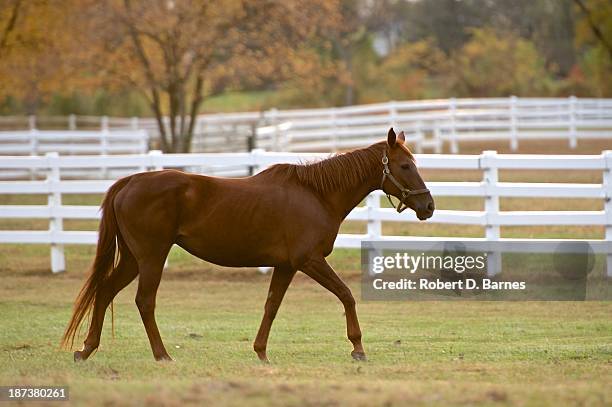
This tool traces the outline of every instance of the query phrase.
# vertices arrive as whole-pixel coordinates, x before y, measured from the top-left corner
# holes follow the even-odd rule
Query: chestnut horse
[[[156,296],[166,258],[172,245],[176,244],[197,257],[222,266],[239,267],[274,266],[262,321],[253,347],[260,360],[267,361],[266,348],[270,328],[286,291],[297,270],[304,272],[338,297],[345,309],[348,339],[353,343],[352,357],[358,360],[366,359],[354,299],[351,292],[325,260],[331,252],[342,221],[370,192],[382,188],[385,193],[399,198],[398,212],[410,206],[421,220],[431,217],[434,210],[434,202],[417,170],[412,154],[406,146],[403,131],[398,135],[390,128],[386,141],[316,162],[302,165],[277,164],[251,177],[228,179],[189,174],[173,170],[140,173],[120,179],[109,189],[102,204],[103,212],[96,255],[91,272],[76,301],[73,314],[62,340],[64,347],[72,346],[79,327],[85,317],[91,313],[89,330],[82,349],[74,353],[75,361],[87,359],[98,346],[106,310],[117,293],[139,276],[136,303],[156,360],[171,360],[163,344],[154,315]]]

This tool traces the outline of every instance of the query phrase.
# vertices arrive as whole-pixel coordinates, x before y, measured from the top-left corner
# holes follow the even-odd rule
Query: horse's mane
[[[309,186],[320,193],[326,193],[331,191],[348,190],[372,175],[372,169],[376,166],[381,166],[380,162],[386,143],[380,142],[365,148],[343,153],[336,154],[326,159],[318,161],[301,164],[282,164],[274,167],[285,170],[287,175],[291,177],[295,177],[301,183]]]

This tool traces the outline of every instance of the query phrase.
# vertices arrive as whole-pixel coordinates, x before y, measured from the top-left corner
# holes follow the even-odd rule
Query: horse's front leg
[[[266,302],[264,314],[257,336],[254,343],[254,349],[261,361],[268,362],[266,351],[268,338],[270,329],[279,307],[283,299],[285,293],[296,272],[290,268],[276,267],[273,272]]]
[[[366,360],[366,356],[361,341],[361,332],[355,307],[355,301],[350,290],[346,285],[339,277],[323,257],[316,257],[311,259],[302,267],[302,271],[337,296],[342,303],[345,309],[347,328],[347,336],[352,343],[354,348],[351,354],[355,360]]]

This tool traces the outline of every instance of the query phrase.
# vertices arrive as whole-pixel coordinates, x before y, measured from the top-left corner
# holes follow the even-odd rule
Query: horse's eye
[[[411,167],[409,163],[404,163],[406,164],[402,164],[401,167],[403,169],[410,169]]]

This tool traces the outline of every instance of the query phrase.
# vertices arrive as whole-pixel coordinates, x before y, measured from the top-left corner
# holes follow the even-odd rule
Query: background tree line
[[[612,3],[607,0],[516,0],[509,2],[486,0],[151,0],[5,0],[0,3],[0,114],[75,114],[150,115],[157,118],[162,135],[161,145],[165,151],[188,151],[196,115],[202,111],[258,109],[269,107],[324,106],[408,99],[459,97],[518,96],[612,96]],[[162,123],[162,116],[170,117],[168,123]]]

